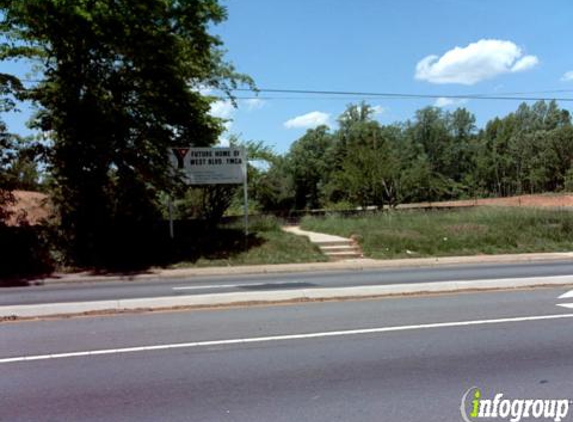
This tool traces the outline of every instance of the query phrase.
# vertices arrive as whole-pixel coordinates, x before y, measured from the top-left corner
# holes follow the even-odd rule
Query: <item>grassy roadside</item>
[[[67,266],[55,259],[48,239],[50,235],[48,229],[42,226],[8,227],[0,227],[0,254],[4,259],[4,264],[0,264],[0,287],[25,286],[31,280],[48,276],[54,272],[64,273],[87,272],[95,274],[119,274],[144,272],[151,268],[174,268],[251,265],[316,262],[329,260],[305,237],[292,235],[281,230],[280,221],[273,217],[257,216],[252,218],[248,237],[246,240],[242,222],[209,227],[203,221],[186,221],[176,222],[174,239],[169,238],[166,223],[151,231],[152,236],[138,238],[140,243],[137,248],[133,248],[134,242],[129,236],[119,236],[109,247],[106,265],[91,268]]]
[[[172,268],[251,265],[292,263],[319,262],[328,260],[319,250],[316,246],[310,243],[307,238],[283,232],[277,219],[273,217],[257,217],[251,222],[248,242],[245,241],[242,224],[238,223],[225,225],[194,239],[192,243],[180,245],[177,252],[178,262],[168,266]]]
[[[573,251],[573,212],[564,210],[531,209],[486,207],[452,211],[417,211],[384,213],[371,216],[346,218],[334,217],[319,218],[311,217],[304,218],[301,225],[304,229],[349,237],[353,235],[357,236],[366,256],[378,259],[417,257],[515,253]]]

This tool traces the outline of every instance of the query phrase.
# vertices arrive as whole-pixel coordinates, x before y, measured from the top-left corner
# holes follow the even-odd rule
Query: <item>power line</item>
[[[388,100],[419,99],[434,99],[443,98],[457,100],[471,99],[472,100],[492,100],[515,101],[549,101],[553,100],[563,102],[573,102],[573,98],[565,97],[547,97],[529,96],[533,94],[561,93],[573,93],[573,90],[566,89],[522,92],[505,93],[500,95],[480,94],[430,94],[375,92],[365,92],[321,90],[287,89],[265,88],[252,89],[248,88],[237,88],[230,90],[234,92],[241,92],[279,94],[291,94],[312,95],[312,97],[288,97],[280,96],[276,97],[270,96],[254,96],[236,97],[236,99],[243,100],[255,99],[268,100],[306,100],[310,99],[321,100],[338,100],[338,97],[353,97],[353,99],[371,99],[384,98]],[[29,83],[38,83],[42,80],[22,79],[22,82]],[[319,95],[329,95],[329,97],[316,97]]]
[[[456,99],[491,100],[546,101],[554,100],[565,102],[573,102],[573,98],[561,97],[543,97],[517,96],[521,94],[519,93],[500,95],[476,94],[460,94],[456,95],[446,94],[422,94],[400,93],[361,92],[347,91],[312,90],[294,89],[284,89],[262,88],[258,89],[238,88],[231,91],[240,92],[287,94],[325,95],[327,95],[381,98],[392,99],[435,99],[439,98]],[[573,92],[569,90],[559,90],[559,92]],[[529,95],[526,92],[522,95]]]

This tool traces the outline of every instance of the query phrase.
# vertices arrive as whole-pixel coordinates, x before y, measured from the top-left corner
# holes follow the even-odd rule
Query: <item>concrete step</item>
[[[354,245],[354,242],[353,242],[349,240],[337,240],[335,241],[316,241],[312,243],[314,243],[320,247],[339,246],[347,246]]]
[[[349,251],[354,252],[360,252],[360,247],[356,245],[352,244],[347,245],[325,246],[319,246],[320,250],[324,253],[335,252],[344,252]]]
[[[307,236],[311,242],[319,247],[321,252],[331,260],[334,261],[349,259],[356,259],[363,258],[363,254],[359,245],[351,239],[320,233],[305,231],[296,226],[292,227],[283,227],[284,230],[293,234]]]

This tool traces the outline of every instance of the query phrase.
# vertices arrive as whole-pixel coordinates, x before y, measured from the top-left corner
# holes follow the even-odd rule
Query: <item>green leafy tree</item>
[[[328,150],[332,147],[333,139],[327,126],[320,126],[316,128],[308,130],[305,135],[293,143],[288,154],[288,163],[294,184],[295,196],[295,205],[297,209],[317,208],[321,205],[320,197],[321,189],[327,178],[329,171],[329,167],[326,159]]]
[[[29,147],[29,140],[24,140],[17,136],[13,136],[15,146],[12,152],[12,158],[5,169],[5,176],[8,178],[13,189],[32,191],[39,191],[43,189],[40,183],[40,176],[37,159],[38,153],[36,149]]]
[[[11,151],[13,138],[7,131],[7,129],[4,123],[0,121],[0,225],[8,218],[10,214],[7,207],[14,202],[14,198],[12,191],[14,187],[13,183],[13,179],[9,173],[9,166],[13,159]]]
[[[387,143],[375,146],[361,146],[351,149],[344,160],[342,174],[339,179],[345,184],[348,199],[364,208],[371,205],[381,207],[385,205],[394,206],[398,203],[399,198],[400,166],[399,160]]]
[[[263,173],[259,178],[256,184],[253,192],[255,200],[257,201],[262,211],[277,214],[286,214],[295,208],[295,190],[288,158],[283,156],[278,156],[272,160],[270,168]]]
[[[464,108],[458,108],[454,112],[447,115],[447,119],[451,138],[451,145],[445,152],[447,155],[448,171],[445,175],[453,181],[458,190],[458,195],[463,195],[475,190],[475,162],[477,146],[475,140],[476,131],[475,120],[475,116]]]
[[[408,122],[406,130],[407,136],[421,151],[424,155],[429,167],[432,181],[440,180],[440,184],[434,189],[430,190],[440,197],[434,197],[433,200],[443,199],[451,197],[454,185],[457,168],[456,156],[459,152],[459,148],[454,148],[454,143],[448,118],[440,108],[434,107],[427,107],[416,112],[416,116],[414,122]],[[463,133],[461,128],[458,133]]]
[[[123,236],[126,229],[140,234],[158,216],[158,191],[172,189],[174,185],[167,158],[168,147],[193,142],[197,147],[213,144],[222,129],[221,121],[208,115],[211,99],[198,93],[201,85],[228,91],[238,83],[250,81],[223,60],[222,41],[209,33],[210,26],[226,19],[225,9],[215,0],[152,0],[141,2],[126,0],[28,0],[0,0],[0,27],[5,39],[0,51],[3,59],[27,59],[41,64],[42,81],[29,89],[26,96],[40,109],[33,124],[50,135],[52,145],[46,157],[48,168],[53,177],[53,198],[59,212],[62,230],[72,258],[80,264],[97,264],[102,251],[106,250],[112,236]]]
[[[0,120],[0,225],[10,216],[7,206],[14,203],[14,197],[12,191],[17,187],[13,176],[10,171],[16,156],[16,151],[18,138],[9,132],[7,127],[4,121]],[[15,100],[19,98],[23,90],[23,86],[18,79],[8,75],[0,73],[0,113],[4,113],[15,109]]]

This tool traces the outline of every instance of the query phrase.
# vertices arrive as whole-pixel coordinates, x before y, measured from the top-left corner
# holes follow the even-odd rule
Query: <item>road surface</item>
[[[463,392],[476,385],[486,397],[499,391],[512,398],[573,398],[573,311],[556,306],[566,289],[538,289],[530,290],[294,305],[111,316],[41,321],[4,322],[0,326],[0,421],[14,422],[23,421],[318,421],[461,421],[460,405]]]
[[[215,277],[200,277],[172,280],[167,279],[155,280],[58,284],[23,287],[5,288],[0,290],[0,306],[51,303],[56,303],[173,296],[213,293],[278,290],[289,289],[364,286],[411,283],[509,278],[573,275],[573,263],[569,261],[539,263],[456,266],[421,268],[381,269],[373,270],[259,275]]]

